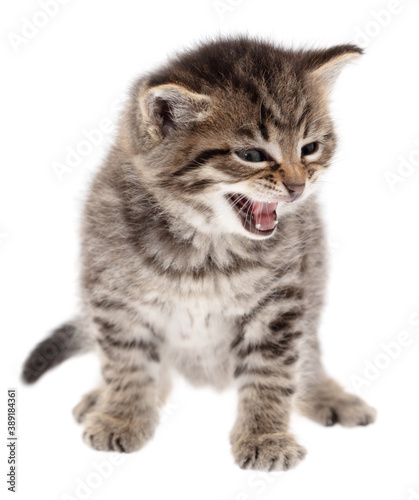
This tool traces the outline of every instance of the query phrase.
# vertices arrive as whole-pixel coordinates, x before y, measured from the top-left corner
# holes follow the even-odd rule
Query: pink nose
[[[305,187],[305,183],[300,184],[292,183],[285,183],[286,182],[283,183],[287,190],[291,198],[290,202],[291,201],[293,201],[300,197],[303,192]]]

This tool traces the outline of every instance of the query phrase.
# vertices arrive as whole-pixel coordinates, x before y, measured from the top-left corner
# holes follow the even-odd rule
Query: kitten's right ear
[[[148,89],[140,95],[140,107],[143,118],[152,136],[158,138],[170,136],[178,129],[184,128],[190,123],[205,120],[210,113],[211,98],[205,95],[192,92],[180,85],[174,84],[163,84]]]

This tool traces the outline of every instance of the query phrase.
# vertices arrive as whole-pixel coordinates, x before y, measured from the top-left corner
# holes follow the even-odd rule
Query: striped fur
[[[140,79],[132,87],[130,100],[122,116],[117,141],[91,187],[83,215],[81,288],[84,308],[71,333],[79,342],[65,342],[54,360],[32,370],[39,348],[26,362],[24,378],[32,382],[45,371],[73,353],[94,345],[102,360],[103,385],[86,395],[74,411],[76,419],[84,424],[84,440],[95,449],[128,452],[139,449],[153,434],[159,418],[159,408],[169,392],[171,369],[177,370],[195,385],[210,384],[219,389],[235,383],[240,394],[237,419],[230,436],[234,458],[241,467],[263,470],[284,470],[297,464],[306,453],[289,432],[289,420],[293,407],[326,426],[338,422],[348,426],[373,422],[376,412],[355,396],[348,395],[325,373],[320,358],[317,333],[326,273],[324,237],[315,195],[318,179],[331,162],[336,140],[327,104],[329,90],[342,65],[361,53],[357,46],[345,45],[314,51],[288,51],[261,41],[238,38],[211,42],[178,56],[158,70]],[[275,206],[276,229],[255,230],[253,209],[248,207],[244,221],[231,205],[234,193]],[[253,149],[264,152],[262,163],[250,163],[237,153]],[[296,198],[292,187],[304,184],[303,193]],[[314,153],[302,154],[312,141]]]

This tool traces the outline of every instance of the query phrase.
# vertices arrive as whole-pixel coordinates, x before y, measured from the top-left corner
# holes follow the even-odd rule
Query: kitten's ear
[[[311,51],[307,53],[304,63],[305,70],[309,72],[316,83],[322,86],[326,92],[330,91],[334,83],[344,66],[350,62],[357,60],[363,53],[362,49],[355,45],[338,45],[325,50]]]
[[[182,86],[175,84],[163,84],[146,90],[140,97],[140,108],[147,125],[151,128],[150,132],[155,135],[166,137],[172,134],[178,129],[183,128],[192,122],[202,121],[209,115],[211,98],[205,95],[192,92]]]

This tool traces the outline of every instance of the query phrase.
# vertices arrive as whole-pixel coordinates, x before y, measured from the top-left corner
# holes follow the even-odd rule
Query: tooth
[[[275,220],[274,223],[275,227],[278,223],[278,220]]]
[[[259,222],[258,225],[257,223],[255,227],[258,229],[262,228],[261,227],[261,225]]]

